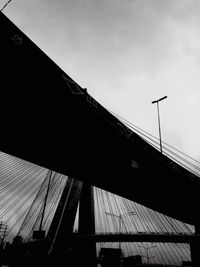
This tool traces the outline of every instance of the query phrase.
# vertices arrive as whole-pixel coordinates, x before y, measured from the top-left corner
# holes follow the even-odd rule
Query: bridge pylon
[[[97,266],[96,261],[96,242],[93,240],[86,240],[84,243],[80,242],[74,242],[74,239],[72,238],[74,225],[79,204],[78,228],[78,232],[82,234],[95,234],[94,200],[93,187],[87,184],[75,179],[69,177],[67,181],[60,200],[46,239],[49,244],[49,250],[48,255],[49,263],[54,265],[58,262],[62,262],[68,266],[78,266],[81,262],[81,265],[88,265],[93,267]]]
[[[95,234],[95,224],[94,203],[94,199],[93,186],[87,185],[89,184],[84,183],[82,189],[79,207],[79,214],[78,233],[81,234]],[[93,240],[89,240],[83,244],[81,241],[80,243],[80,247],[78,248],[78,252],[81,259],[83,263],[83,267],[88,265],[93,267],[97,266],[96,260],[97,258],[96,246],[96,242]]]
[[[49,249],[48,256],[49,254],[50,263],[54,265],[51,266],[56,266],[55,263],[61,262],[65,264],[75,266],[71,261],[72,253],[72,247],[71,238],[73,233],[73,229],[76,215],[82,189],[82,182],[73,178],[68,177],[65,187],[58,205],[56,212],[49,230],[47,236],[47,240],[50,244]]]
[[[200,238],[198,235],[196,239],[195,237],[195,239],[191,241],[190,246],[191,259],[192,263],[192,267],[199,267],[200,265]],[[199,235],[200,233],[200,223],[197,224],[199,225],[195,225],[195,234]]]

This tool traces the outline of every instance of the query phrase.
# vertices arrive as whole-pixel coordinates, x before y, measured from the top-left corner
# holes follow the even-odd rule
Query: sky
[[[158,126],[156,105],[152,105],[150,102],[166,95],[169,97],[160,103],[160,112],[161,118],[162,140],[168,143],[200,161],[200,126],[199,122],[200,106],[200,6],[200,0],[83,0],[14,0],[2,11],[58,65],[83,88],[87,88],[89,93],[105,107],[145,130],[158,137]],[[6,2],[5,0],[0,2],[1,8]]]
[[[12,0],[3,12],[7,16],[58,65],[73,79],[82,87],[87,89],[92,96],[105,107],[154,135],[158,137],[157,106],[150,102],[166,95],[169,97],[160,103],[162,139],[166,142],[195,158],[200,160],[200,125],[199,121],[200,107],[200,7],[200,0],[88,0]],[[8,1],[0,0],[0,8]]]

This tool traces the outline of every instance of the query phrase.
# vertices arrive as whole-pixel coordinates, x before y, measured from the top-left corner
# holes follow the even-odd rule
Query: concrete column
[[[65,188],[63,192],[55,215],[47,236],[47,239],[50,244],[49,255],[50,255],[51,263],[56,264],[59,260],[59,263],[62,262],[62,266],[71,266],[69,265],[75,266],[71,260],[72,248],[71,249],[72,241],[72,236],[75,219],[78,205],[80,198],[82,187],[82,182],[72,178],[68,178]]]
[[[192,263],[192,267],[199,267],[200,265],[200,237],[196,237],[190,244],[191,259]],[[195,234],[196,234],[200,235],[200,222],[199,224],[195,226]]]
[[[82,189],[79,207],[79,226],[78,230],[79,234],[95,234],[95,223],[94,204],[94,200],[93,187],[89,185],[84,183]],[[88,241],[81,244],[78,250],[82,261],[84,263],[83,266],[97,266],[96,259],[97,259],[96,250],[96,243],[93,241]]]

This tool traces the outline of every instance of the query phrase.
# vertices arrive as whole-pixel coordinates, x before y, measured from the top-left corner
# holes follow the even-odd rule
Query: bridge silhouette
[[[73,234],[73,239],[77,242],[85,242],[85,240],[91,240],[97,242],[145,242],[149,242],[168,243],[191,243],[193,239],[194,240],[199,238],[199,235],[183,233],[176,234],[172,233],[155,233],[151,232],[147,233],[146,232],[142,233],[133,233],[128,233],[123,234],[115,233],[109,233],[111,234],[106,233],[106,234],[102,233],[96,234],[82,234],[82,235],[77,233]]]
[[[96,250],[95,242],[118,242],[182,242],[190,244],[193,266],[199,266],[199,218],[198,214],[200,185],[199,177],[181,166],[171,159],[162,154],[103,107],[84,89],[75,82],[49,58],[20,30],[0,12],[0,21],[2,38],[1,45],[2,56],[1,61],[2,70],[1,79],[4,89],[1,93],[2,103],[0,107],[2,115],[0,137],[0,150],[5,153],[1,155],[11,155],[41,167],[39,168],[40,178],[47,168],[51,170],[38,188],[37,198],[32,195],[32,202],[17,235],[20,236],[32,218],[37,218],[33,223],[29,236],[37,229],[36,234],[46,234],[45,239],[49,245],[48,252],[56,262],[61,258],[69,262],[71,245],[69,241],[84,239],[87,245],[77,249],[82,262],[90,260],[95,265]],[[177,234],[150,234],[146,233],[100,234],[95,233],[94,197],[92,186],[105,190],[140,204],[148,208],[182,222],[185,228],[187,224],[195,226],[195,233]],[[46,205],[52,205],[53,215],[47,233],[43,231],[43,227]],[[49,189],[52,184],[51,178],[60,189],[59,200],[55,197],[54,201],[48,203],[48,195],[55,196],[55,191]],[[77,209],[79,213],[78,224],[78,235],[73,232]],[[59,173],[61,183],[52,178]],[[38,203],[39,196],[43,196],[42,201]],[[37,216],[33,214],[39,209]],[[13,182],[9,181],[11,186]],[[20,189],[20,180],[18,185]]]
[[[95,234],[83,234],[79,233],[78,221],[75,223],[72,236],[68,236],[70,238],[70,245],[79,244],[83,246],[88,243],[92,242],[96,243],[97,251],[97,255],[102,247],[111,247],[118,248],[120,242],[125,255],[139,254],[145,257],[146,253],[139,246],[144,243],[147,248],[152,246],[152,241],[156,247],[150,254],[152,257],[150,262],[160,262],[168,264],[181,264],[181,259],[190,260],[189,244],[199,236],[194,235],[194,227],[191,226],[150,210],[133,202],[97,188],[94,188],[95,228]],[[45,169],[2,153],[0,159],[1,188],[6,181],[12,183],[16,190],[12,189],[9,193],[5,191],[2,197],[1,203],[4,204],[6,199],[10,196],[10,200],[5,207],[1,207],[1,215],[3,214],[9,227],[6,239],[7,241],[12,240],[13,236],[23,237],[23,245],[28,248],[36,247],[35,243],[43,240],[37,240],[33,239],[33,233],[38,231],[40,227],[41,221],[43,221],[42,230],[48,231],[52,221],[52,213],[54,213],[57,205],[59,196],[63,191],[63,187],[68,177],[49,171]],[[48,185],[50,178],[51,173],[51,185],[49,189],[44,219],[41,220]],[[119,233],[119,221],[117,216],[108,216],[108,214],[124,214],[121,229],[121,233]],[[31,191],[29,186],[35,181],[34,186],[37,190],[34,198],[30,201]],[[15,185],[21,181],[20,193],[16,194],[17,186]],[[25,171],[24,178],[29,184],[24,186],[23,175]],[[19,215],[13,223],[12,218],[16,216],[16,210]],[[22,188],[29,189],[23,194]],[[13,171],[9,174],[8,169]],[[29,202],[28,207],[25,206]],[[144,262],[148,259],[144,258]]]

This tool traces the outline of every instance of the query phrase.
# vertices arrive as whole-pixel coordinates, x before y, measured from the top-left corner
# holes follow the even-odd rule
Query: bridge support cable
[[[46,178],[48,181],[46,181],[46,187],[42,194],[41,199],[40,205],[39,205],[37,210],[35,210],[34,221],[35,219],[34,223],[30,229],[26,240],[30,240],[34,238],[35,233],[37,238],[44,238],[44,235],[47,233],[50,226],[51,221],[55,212],[56,207],[58,203],[59,198],[61,195],[63,188],[64,183],[67,179],[67,177],[53,172],[51,179],[50,187],[49,184],[49,174]],[[49,191],[48,196],[46,200],[46,204],[45,213],[43,213],[44,209],[45,199],[47,195],[47,191]],[[42,230],[41,227],[41,220],[42,222]]]
[[[24,196],[18,200],[18,205],[14,206],[7,216],[5,221],[9,226],[9,230],[8,241],[10,241],[11,240],[14,233],[19,231],[19,226],[22,224],[25,217],[29,209],[31,204],[31,200],[34,199],[34,198],[38,191],[37,183],[41,181],[40,177],[38,180],[38,181],[36,179],[36,182],[34,186],[34,190],[30,191],[32,192],[30,193],[29,189]],[[13,217],[16,216],[18,217],[16,219],[13,224]],[[27,199],[27,194],[28,196],[28,202]],[[19,202],[21,203],[19,206]],[[20,216],[17,215],[21,214],[20,215]]]
[[[118,231],[119,223],[118,218],[108,218],[105,214],[105,210],[119,215],[128,212],[135,211],[138,216],[128,216],[122,224],[121,231],[125,233],[132,232],[143,232],[147,231],[158,232],[170,232],[170,227],[169,223],[171,219],[165,216],[144,207],[138,204],[108,192],[105,192],[100,189],[94,188],[95,207],[100,211],[95,211],[95,221],[97,232],[102,231],[108,232]],[[169,258],[166,262],[173,262],[173,257],[177,262],[177,258],[182,259],[188,259],[189,252],[188,246],[184,245],[179,247],[175,244],[157,244],[158,248],[155,253],[155,257],[152,260],[160,259],[160,254],[165,258]],[[27,183],[23,188],[24,182],[29,173],[24,170],[29,168],[25,165],[19,164],[17,168],[13,168],[12,174],[18,170],[18,175],[17,173],[18,180],[15,180],[14,184],[19,186],[25,195],[29,192],[24,189],[29,187]],[[121,245],[122,249],[128,254],[125,255],[130,255],[135,252],[141,252],[137,242],[132,243],[122,242]],[[34,182],[32,191],[35,187],[37,190],[37,184],[44,174],[44,169],[40,168],[36,173],[32,165],[29,171]],[[192,228],[180,222],[173,220],[173,223],[175,228],[174,232],[192,232]],[[57,183],[55,178],[54,185],[50,191],[49,198],[50,201],[52,195],[56,194],[56,187],[63,186],[64,182],[60,185],[58,181],[58,173],[57,176]],[[36,214],[33,216],[38,222],[31,231],[34,229],[38,229],[40,220],[39,221],[40,215]],[[47,186],[47,180],[46,182],[45,190],[43,190],[43,197],[38,197],[43,199],[43,204]],[[109,243],[103,245],[117,247],[117,241],[113,244]],[[39,174],[39,178],[36,179],[35,173]],[[3,186],[6,179],[2,179],[2,186]],[[8,213],[10,207],[9,203],[7,203]],[[49,222],[51,216],[48,214]],[[13,191],[16,186],[13,185]],[[58,202],[58,193],[56,198]],[[17,182],[21,179],[21,183]],[[19,195],[16,199],[20,199]],[[26,229],[30,231],[30,227]],[[40,207],[40,214],[42,209]],[[22,171],[19,171],[21,167]],[[55,203],[51,204],[55,206]],[[97,246],[99,250],[99,244]],[[30,191],[28,195],[30,196]],[[101,222],[101,227],[99,222]],[[11,178],[10,183],[13,177]],[[44,223],[47,219],[47,216]],[[63,180],[67,178],[63,178]]]
[[[47,170],[46,173],[46,178],[44,179],[42,184],[40,188],[37,192],[30,208],[27,213],[21,226],[18,232],[18,235],[21,235],[25,241],[32,240],[34,231],[38,231],[40,227],[42,215],[43,217],[43,226],[46,231],[48,231],[49,224],[51,221],[47,224],[47,218],[51,218],[52,220],[52,217],[55,211],[56,206],[58,202],[58,197],[61,193],[63,184],[67,178],[67,177],[64,176],[53,172],[51,176],[51,182],[49,185],[49,177],[51,173],[52,172]],[[46,206],[45,211],[43,214],[44,208],[44,204],[47,193],[48,188],[49,188],[48,197],[46,200]]]
[[[25,240],[27,240],[28,235],[30,239],[30,230],[34,224],[36,219],[37,219],[37,215],[36,215],[39,211],[43,202],[43,195],[47,186],[48,182],[48,171],[47,171],[45,179],[44,179],[42,184],[35,197],[29,210],[28,211],[20,228],[17,235],[23,236],[25,242]]]
[[[4,153],[0,152],[0,202],[0,218],[8,225],[8,229],[6,239],[7,241],[11,241],[14,236],[19,229],[20,225],[22,222],[27,211],[30,206],[33,199],[45,176],[45,169],[36,165],[17,158]]]
[[[25,171],[23,170],[18,174],[13,174],[13,176],[8,177],[9,182],[7,181],[8,182],[6,186],[3,183],[1,186],[1,190],[3,194],[2,195],[0,199],[0,201],[3,200],[1,203],[0,207],[1,209],[5,207],[10,201],[11,200],[15,199],[15,197],[19,196],[28,185],[31,186],[31,182],[32,184],[34,181],[32,173],[33,174],[38,174],[38,172],[35,172],[35,169],[31,170],[30,169]],[[8,192],[12,192],[12,195],[8,194],[7,194],[6,198],[5,195],[4,195],[6,191]]]
[[[57,181],[55,185],[53,186],[53,190],[50,191],[49,197],[47,203],[48,211],[48,215],[47,213],[44,219],[44,226],[47,233],[50,226],[54,215],[62,193],[65,183],[68,178],[66,176],[60,175],[59,176],[59,180],[57,176]],[[54,201],[51,200],[53,199]]]
[[[129,216],[125,217],[121,224],[120,230],[122,234],[135,232],[139,234],[147,232],[158,233],[170,233],[170,218],[131,201],[95,187],[94,188],[95,223],[96,233],[103,233],[119,232],[119,218],[111,216],[106,216],[105,211],[118,215],[128,213],[135,212],[137,216]],[[182,244],[168,244],[156,243],[157,248],[150,254],[151,258],[151,262],[163,262],[161,258],[165,259],[166,263],[182,262],[180,261],[190,259],[189,249],[188,245]],[[47,225],[49,225],[52,220],[51,212],[54,208],[55,213],[60,209],[55,210],[58,202],[62,197],[63,188],[67,177],[54,173],[52,179],[47,201],[47,208],[45,212],[44,223],[45,230],[48,229]],[[45,185],[41,186],[41,180],[40,183],[40,195],[38,198],[37,209],[33,208],[28,221],[31,225],[27,224],[21,233],[24,232],[28,236],[32,236],[32,231],[39,229],[39,226],[45,197],[48,186],[48,178],[46,178]],[[121,242],[121,248],[126,256],[140,253],[144,253],[139,246],[140,242]],[[73,218],[79,202],[81,198],[81,194],[77,198],[77,193],[79,194],[80,187],[75,185],[74,190],[69,190],[69,186],[67,192],[71,191],[70,197],[71,199],[70,203],[73,207],[72,221],[69,228],[73,228]],[[192,233],[192,227],[181,222],[174,220],[172,222],[175,229],[174,233],[182,232],[185,233]],[[44,182],[44,170],[47,175],[47,170],[40,168],[36,173],[40,176],[36,178],[34,169],[32,165],[33,169],[29,169],[34,182],[32,191],[32,193],[34,188],[38,190],[37,183],[41,177]],[[118,247],[118,242],[97,243],[97,252],[102,247]],[[18,175],[18,180],[13,183],[19,185],[25,194],[31,195],[24,188],[29,188],[27,183],[23,189],[23,184],[18,184],[20,178]],[[29,174],[24,171],[28,166],[23,166],[23,171],[17,174],[23,174],[21,178],[23,180]],[[12,169],[14,174],[21,165],[19,163],[18,168]],[[73,204],[73,199],[76,198],[76,205]],[[143,245],[149,245],[147,241]],[[68,194],[64,195],[66,200]],[[6,207],[9,209],[9,202]],[[67,230],[70,237],[70,231]],[[16,199],[20,199],[19,195]],[[55,200],[52,199],[54,195]],[[19,208],[21,206],[15,206]],[[53,225],[53,222],[50,227]]]
[[[170,222],[171,218],[165,216],[138,204],[113,194],[94,187],[95,222],[95,225],[97,233],[104,232],[108,234],[112,232],[119,232],[119,219],[116,217],[109,217],[105,215],[105,211],[119,215],[126,213],[131,213],[133,210],[137,215],[135,216],[127,216],[121,224],[121,233],[127,233],[138,232],[136,233],[153,232],[157,233],[161,232],[165,233],[170,232]],[[189,249],[187,245],[181,245],[179,246],[175,244],[166,244],[156,243],[157,247],[152,255],[152,262],[158,261],[163,257],[167,263],[172,263],[178,259],[179,259],[179,263],[182,259],[189,259]],[[48,183],[48,178],[45,184],[41,190],[41,195],[38,199],[39,212],[38,209],[33,208],[31,212],[32,214],[33,223],[31,219],[28,220],[31,226],[27,224],[26,228],[27,230],[26,235],[30,237],[33,231],[39,229],[39,225],[41,217],[43,205]],[[67,178],[63,176],[63,180],[58,174],[54,173],[55,177],[52,177],[51,185],[51,189],[49,193],[49,197],[47,202],[48,210],[52,210],[52,207],[56,208],[56,203],[58,203],[59,197],[63,189],[62,188]],[[121,242],[121,247],[125,254],[126,255],[131,255],[134,253],[143,253],[138,246],[141,243],[135,242]],[[178,221],[173,220],[174,233],[180,232],[187,233],[192,232],[192,227]],[[13,183],[19,185],[22,190],[24,182],[18,184],[19,180],[25,181],[25,177],[29,177],[27,172],[25,170],[28,166],[23,166],[22,172],[18,173],[18,179]],[[114,247],[118,247],[118,242],[108,243],[97,244],[97,252],[103,246]],[[47,229],[47,220],[50,224],[53,216],[46,212],[44,223],[45,229]],[[37,187],[38,180],[34,178],[35,173],[33,166],[31,165],[33,169],[29,169],[31,175],[34,179],[33,189]],[[38,177],[44,179],[44,170],[47,175],[47,170],[41,168],[40,172],[36,172],[40,176]],[[24,189],[28,188],[28,184],[23,188],[25,196],[29,192]],[[18,164],[18,168],[13,168],[13,173],[20,169],[19,166],[23,164]],[[50,207],[50,201],[53,197],[54,194],[56,198],[55,198]],[[71,195],[76,194],[76,191]],[[15,186],[13,184],[13,191]],[[25,227],[23,231],[25,232]]]
[[[164,153],[181,165],[195,174],[195,175],[200,176],[200,166],[199,168],[200,161],[197,160],[183,152],[176,148],[163,141],[162,142],[165,151],[169,151]],[[139,127],[125,119],[115,113],[111,111],[109,111],[127,126],[127,127],[132,129],[133,131],[138,133],[145,140],[159,150],[159,138],[156,137]]]
[[[95,205],[96,208],[95,213],[97,234],[105,233],[109,234],[119,232],[119,222],[116,216],[105,216],[105,210],[107,213],[119,215],[119,214],[135,212],[137,216],[126,216],[122,224],[121,233],[124,234],[138,233],[138,235],[148,233],[152,233],[156,235],[162,234],[167,236],[182,235],[193,234],[193,227],[182,222],[173,219],[126,199],[95,187],[94,189]],[[155,242],[156,247],[150,256],[151,256],[151,262],[154,263],[176,264],[180,264],[184,260],[190,260],[190,249],[188,244],[164,243]],[[138,242],[121,242],[121,247],[126,256],[137,254],[143,254]],[[110,247],[117,248],[118,246],[116,240],[114,243],[110,242],[110,243],[103,242],[97,243],[97,250],[99,251],[101,247]],[[145,242],[144,245],[149,245],[152,243]],[[99,222],[101,222],[101,226],[99,226]]]

